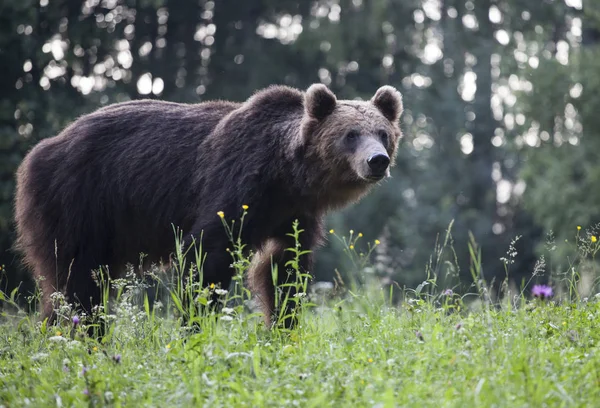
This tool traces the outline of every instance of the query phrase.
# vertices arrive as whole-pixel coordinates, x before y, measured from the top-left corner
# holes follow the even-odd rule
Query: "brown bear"
[[[43,316],[55,319],[49,295],[59,290],[71,301],[88,310],[100,301],[100,291],[90,272],[100,266],[107,266],[112,278],[120,276],[126,263],[136,264],[141,253],[147,254],[149,260],[168,259],[175,246],[173,225],[185,232],[186,243],[201,237],[206,258],[203,269],[203,283],[213,282],[227,289],[232,279],[230,244],[218,213],[222,211],[228,219],[239,218],[243,206],[248,206],[241,239],[257,252],[248,276],[250,290],[258,299],[268,325],[275,312],[275,288],[271,273],[272,260],[278,264],[280,284],[296,277],[284,266],[292,253],[284,250],[294,245],[290,233],[295,219],[304,231],[299,237],[302,250],[314,250],[324,238],[323,217],[329,211],[356,201],[389,174],[402,133],[398,122],[403,109],[401,94],[391,86],[380,87],[370,101],[340,100],[324,85],[315,83],[304,92],[285,86],[271,86],[256,93],[243,103],[211,101],[194,104],[183,104],[152,100],[140,100],[114,104],[80,117],[57,136],[43,140],[30,151],[18,169],[15,209],[18,236],[17,247],[37,278],[42,278]],[[313,258],[311,254],[301,257],[301,270],[310,272]],[[283,323],[290,328],[296,322],[287,320]]]

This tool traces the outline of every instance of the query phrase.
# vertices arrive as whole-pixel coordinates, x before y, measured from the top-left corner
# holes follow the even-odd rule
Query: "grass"
[[[304,300],[299,327],[291,331],[264,328],[261,317],[250,309],[241,282],[227,294],[221,292],[226,308],[210,316],[190,312],[198,326],[193,333],[181,325],[182,309],[193,306],[180,301],[176,284],[152,310],[137,278],[116,282],[118,297],[110,311],[99,313],[109,328],[107,336],[100,341],[86,335],[86,319],[73,323],[73,312],[66,303],[58,307],[68,319],[59,326],[48,327],[35,316],[13,307],[10,296],[2,295],[7,307],[0,329],[0,407],[88,406],[133,407],[150,406],[275,407],[393,407],[416,406],[447,407],[583,407],[596,406],[600,398],[599,318],[600,300],[596,295],[583,299],[527,299],[521,294],[499,305],[490,305],[479,277],[475,276],[475,303],[452,291],[437,290],[432,279],[429,291],[404,291],[401,305],[391,304],[389,292],[370,282],[359,288],[346,288],[335,296],[310,291]],[[248,264],[239,260],[240,274]],[[471,246],[472,254],[477,259],[477,247]],[[349,248],[357,239],[344,241]],[[364,267],[363,257],[356,261]]]

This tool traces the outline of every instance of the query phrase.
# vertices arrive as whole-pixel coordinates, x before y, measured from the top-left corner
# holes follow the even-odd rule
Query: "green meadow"
[[[435,266],[429,279],[414,290],[378,284],[367,276],[362,284],[338,281],[334,286],[298,281],[302,295],[290,300],[299,303],[299,326],[292,330],[265,326],[244,285],[243,275],[249,263],[240,244],[232,255],[237,273],[235,283],[230,289],[177,284],[187,269],[183,256],[170,279],[154,274],[162,289],[156,298],[148,295],[147,282],[133,275],[124,280],[106,281],[114,290],[110,301],[96,311],[94,318],[79,315],[57,294],[56,309],[63,318],[55,327],[40,321],[38,314],[17,305],[14,294],[3,294],[3,321],[0,327],[0,407],[64,407],[79,406],[134,407],[199,406],[222,407],[399,407],[418,406],[447,407],[592,407],[600,400],[599,316],[600,296],[580,297],[576,272],[546,288],[553,292],[531,297],[508,287],[503,297],[491,297],[488,284],[478,274],[478,248],[472,242],[474,285],[463,293],[439,285]],[[355,257],[358,277],[368,269],[370,252],[356,253],[358,236],[343,238],[349,256]],[[594,256],[595,235],[576,248],[580,261]],[[221,309],[201,309],[215,292]],[[105,336],[96,338],[91,324],[104,324]],[[36,293],[27,299],[30,308],[35,310]],[[438,258],[449,246],[441,244],[437,250]],[[184,315],[194,325],[182,325]],[[378,241],[365,245],[372,249]],[[511,253],[504,262],[510,265]],[[193,290],[194,296],[183,296]]]

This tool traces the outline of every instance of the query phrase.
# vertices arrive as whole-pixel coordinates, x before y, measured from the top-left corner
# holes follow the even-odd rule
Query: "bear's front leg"
[[[297,309],[300,299],[296,296],[305,278],[298,276],[298,272],[305,274],[312,272],[313,260],[312,252],[299,255],[297,268],[288,263],[295,260],[297,256],[295,252],[287,249],[294,249],[299,243],[298,251],[312,251],[322,236],[320,220],[302,217],[298,219],[301,232],[296,243],[295,238],[288,235],[293,232],[292,221],[283,225],[276,236],[263,244],[255,258],[249,272],[248,282],[251,290],[264,314],[266,324],[270,327],[274,322],[278,322],[285,328],[291,329],[297,325],[298,321]],[[275,265],[277,268],[275,277],[274,270]]]
[[[228,290],[232,280],[234,271],[232,267],[231,249],[226,237],[222,237],[216,233],[212,235],[215,238],[210,241],[205,240],[201,243],[193,238],[200,235],[200,233],[188,235],[184,243],[184,251],[187,251],[186,260],[188,265],[194,265],[196,270],[191,277],[192,282],[187,282],[188,285],[192,283],[201,283],[201,288],[219,288]],[[206,309],[207,312],[218,312],[221,308],[220,296],[214,290],[209,298],[210,302]],[[182,302],[185,306],[195,303],[193,298],[188,298],[189,295],[195,297],[195,289],[189,293],[185,289],[182,294]],[[184,315],[184,325],[189,324],[188,317]],[[189,276],[184,274],[184,279],[188,280]],[[202,246],[202,250],[198,252],[200,243]]]

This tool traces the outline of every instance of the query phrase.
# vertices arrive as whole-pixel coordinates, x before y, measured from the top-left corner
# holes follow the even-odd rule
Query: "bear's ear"
[[[398,121],[403,111],[403,107],[402,94],[392,86],[386,85],[379,88],[371,100],[371,101],[389,121],[394,122]]]
[[[305,107],[306,113],[310,116],[320,121],[332,113],[336,106],[337,100],[334,94],[323,84],[313,84],[307,89],[305,97]]]

